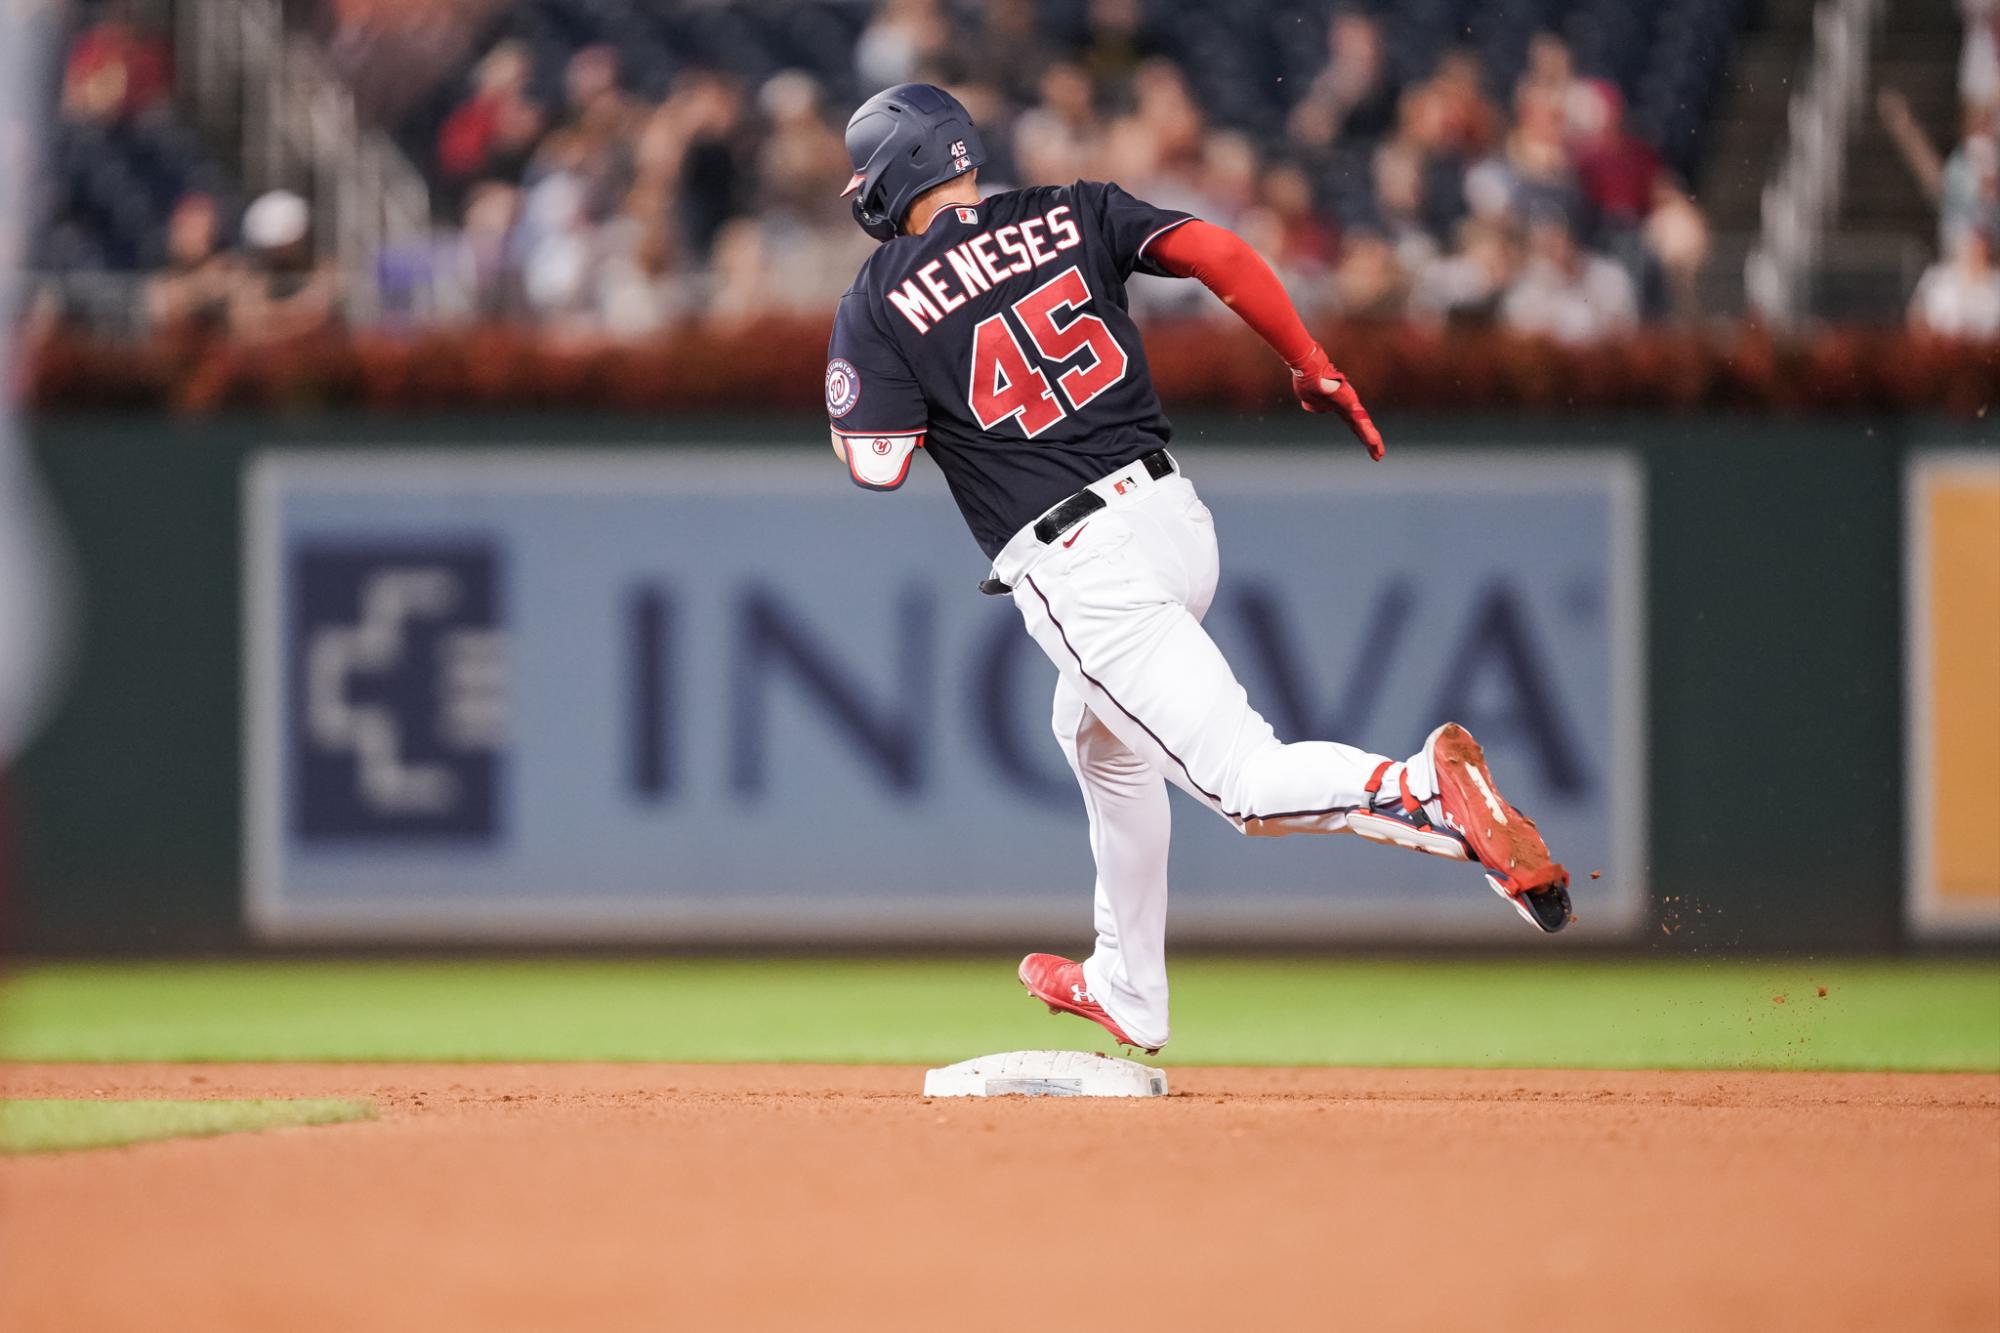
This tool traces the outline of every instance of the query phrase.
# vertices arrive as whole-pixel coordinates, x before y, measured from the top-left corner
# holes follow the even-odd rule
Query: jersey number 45
[[[1092,297],[1080,270],[1073,266],[1024,296],[1010,310],[1045,365],[1058,366],[1088,350],[1089,360],[1057,375],[1056,384],[1063,398],[1057,397],[1044,370],[1029,358],[1005,312],[989,316],[977,325],[973,334],[968,403],[981,428],[989,431],[1014,418],[1028,438],[1033,439],[1119,382],[1127,371],[1128,357],[1102,319],[1084,310]],[[1075,316],[1059,326],[1057,315],[1069,311]]]

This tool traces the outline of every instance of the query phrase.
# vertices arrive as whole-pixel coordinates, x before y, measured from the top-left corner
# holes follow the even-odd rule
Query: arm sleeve
[[[1079,181],[1073,188],[1077,200],[1095,225],[1099,238],[1114,259],[1121,279],[1137,272],[1160,276],[1172,276],[1154,263],[1149,251],[1157,239],[1194,220],[1188,213],[1158,207],[1138,199],[1113,183]]]
[[[1148,249],[1149,260],[1168,275],[1197,278],[1265,340],[1292,367],[1303,365],[1317,349],[1317,343],[1305,328],[1281,282],[1254,248],[1230,231],[1196,219],[1160,235]]]
[[[857,290],[844,296],[836,312],[825,381],[826,405],[836,451],[846,460],[853,481],[867,489],[893,490],[904,482],[913,451],[924,442],[929,411],[916,378],[901,351],[876,323],[865,295]]]

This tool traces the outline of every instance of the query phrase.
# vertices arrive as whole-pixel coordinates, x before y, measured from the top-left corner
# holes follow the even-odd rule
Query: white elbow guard
[[[906,477],[911,457],[924,438],[922,433],[894,435],[865,435],[834,431],[836,451],[844,453],[852,478],[858,485],[874,490],[891,490],[900,486]]]

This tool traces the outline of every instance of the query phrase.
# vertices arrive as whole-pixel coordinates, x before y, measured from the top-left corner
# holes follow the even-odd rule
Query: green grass
[[[203,1136],[304,1125],[321,1125],[373,1118],[376,1108],[367,1101],[318,1099],[173,1101],[169,1100],[0,1099],[0,1154],[63,1151],[114,1146],[178,1137]]]
[[[0,984],[0,1059],[55,1061],[781,1061],[942,1063],[1000,1049],[1103,1044],[1080,1020],[1050,1017],[1017,988],[1009,957],[983,961],[472,961],[46,965],[19,971]],[[2000,1070],[2000,964],[1985,962],[1264,961],[1184,959],[1174,965],[1176,1039],[1163,1058],[1174,1064],[1316,1064],[1389,1066]]]

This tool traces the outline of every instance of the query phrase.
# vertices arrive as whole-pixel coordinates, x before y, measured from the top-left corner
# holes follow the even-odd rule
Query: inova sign
[[[975,592],[986,567],[927,463],[899,493],[865,493],[802,444],[797,458],[773,453],[270,453],[248,478],[248,906],[257,929],[276,938],[906,938],[991,933],[1086,922],[1092,873],[1079,795],[1047,728],[1054,670],[1022,630],[1011,602]],[[1468,723],[1568,864],[1607,873],[1577,887],[1584,935],[1629,929],[1642,901],[1643,800],[1640,485],[1629,461],[1609,453],[1430,455],[1370,467],[1315,453],[1253,454],[1180,451],[1223,536],[1223,585],[1206,622],[1281,735],[1349,740],[1387,754],[1407,753],[1444,717]],[[1501,932],[1515,923],[1470,870],[1340,839],[1245,840],[1199,806],[1181,803],[1173,866],[1178,938],[1431,938]]]

